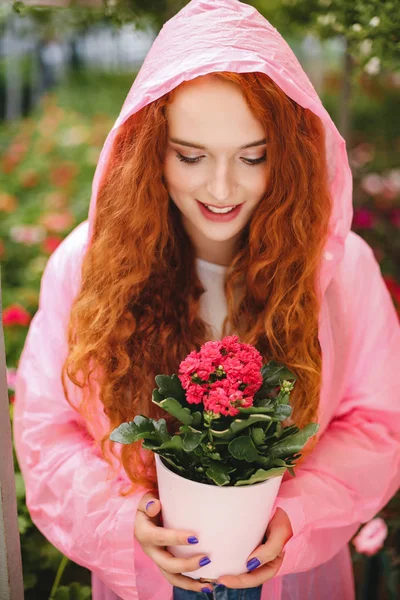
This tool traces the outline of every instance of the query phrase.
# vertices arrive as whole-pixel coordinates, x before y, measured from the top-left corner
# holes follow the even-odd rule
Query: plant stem
[[[212,414],[208,413],[208,415],[206,412],[206,415],[204,419],[204,424],[208,429],[208,436],[209,442],[213,444],[213,437],[211,432],[211,428],[213,420],[213,418]]]
[[[213,418],[211,417],[209,425],[209,429],[208,432],[210,443],[214,443],[213,437],[211,431],[212,424],[213,420]]]
[[[69,561],[69,559],[65,556],[63,556],[59,565],[53,585],[50,593],[49,600],[54,600],[58,587],[64,571]]]

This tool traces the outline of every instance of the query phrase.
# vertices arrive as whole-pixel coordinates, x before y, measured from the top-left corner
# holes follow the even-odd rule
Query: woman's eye
[[[243,159],[243,161],[247,164],[252,165],[256,165],[261,163],[265,161],[266,157],[266,154],[263,155],[263,156],[257,159]]]
[[[177,151],[177,155],[176,155],[179,160],[188,164],[195,164],[199,162],[201,158],[204,158],[202,156],[193,158],[187,157],[178,152]],[[266,157],[266,153],[263,156],[257,159],[248,159],[244,158],[242,159],[245,164],[252,165],[256,165],[261,163],[265,161]]]
[[[190,164],[193,164],[198,162],[202,157],[190,158],[183,155],[178,152],[177,155],[178,159],[183,162]]]

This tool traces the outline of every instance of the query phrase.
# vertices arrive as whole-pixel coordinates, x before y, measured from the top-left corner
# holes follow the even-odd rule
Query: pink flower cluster
[[[42,226],[28,225],[21,225],[17,226],[11,227],[10,232],[10,238],[17,243],[21,243],[25,245],[32,245],[37,244],[41,242],[45,239],[46,235],[46,231]]]
[[[13,304],[6,308],[3,312],[3,323],[4,327],[13,326],[28,326],[31,320],[31,316],[25,308],[18,304]]]
[[[178,376],[186,393],[186,401],[191,404],[199,404],[203,403],[205,411],[209,411],[226,416],[235,416],[240,413],[237,407],[250,407],[253,403],[254,395],[262,385],[263,380],[260,371],[263,364],[261,355],[254,346],[249,344],[239,343],[236,334],[216,341],[210,341],[202,345],[199,352],[193,351],[180,363]]]
[[[378,517],[373,519],[363,526],[356,536],[352,541],[357,551],[368,556],[372,556],[382,549],[386,538],[388,534],[388,528],[385,522],[382,518]]]

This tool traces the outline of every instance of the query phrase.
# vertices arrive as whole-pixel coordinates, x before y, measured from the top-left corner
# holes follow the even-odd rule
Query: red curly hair
[[[200,298],[204,290],[195,268],[195,250],[181,223],[180,212],[169,197],[163,178],[163,165],[168,133],[165,110],[183,84],[142,108],[120,127],[99,189],[92,240],[83,261],[81,286],[72,306],[68,331],[69,351],[61,372],[67,400],[66,375],[77,386],[91,389],[94,365],[98,366],[96,382],[104,409],[110,421],[110,430],[141,413],[154,419],[165,418],[171,433],[178,431],[179,423],[151,402],[156,375],[177,373],[179,364],[191,350],[196,350],[212,336],[199,313]],[[291,99],[266,74],[219,72],[212,75],[239,86],[250,109],[268,133],[271,160],[265,194],[243,231],[236,253],[226,272],[225,283],[228,311],[221,336],[237,333],[239,341],[255,345],[266,363],[272,359],[287,365],[298,378],[291,396],[294,422],[299,426],[316,420],[321,386],[322,358],[318,335],[319,302],[316,287],[318,272],[332,208],[328,182],[323,124],[317,116]],[[140,454],[141,442],[122,446],[121,461],[134,489],[138,484],[156,490],[157,483],[153,452]],[[108,461],[114,446],[106,435],[102,441],[103,455]],[[77,408],[86,418],[90,419],[87,398]],[[237,285],[242,290],[238,298],[235,292]]]

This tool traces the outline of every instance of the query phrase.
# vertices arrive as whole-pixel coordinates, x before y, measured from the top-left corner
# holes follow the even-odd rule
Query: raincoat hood
[[[104,144],[98,163],[93,183],[89,212],[89,238],[92,234],[98,190],[119,127],[131,116],[148,104],[159,98],[183,82],[213,72],[223,71],[240,72],[261,72],[267,75],[293,100],[303,107],[309,109],[321,119],[326,133],[326,149],[329,183],[333,204],[330,225],[330,234],[327,241],[320,270],[320,294],[324,293],[337,264],[342,259],[345,240],[351,227],[352,217],[352,176],[347,157],[345,140],[341,136],[310,81],[290,47],[276,29],[253,7],[236,0],[192,0],[176,15],[165,23],[153,44],[129,92],[118,117]]]

